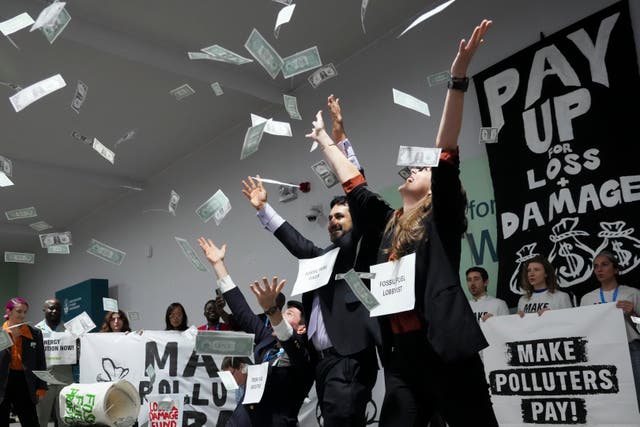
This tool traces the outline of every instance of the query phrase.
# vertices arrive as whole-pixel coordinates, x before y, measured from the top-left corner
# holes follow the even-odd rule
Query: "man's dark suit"
[[[239,405],[233,415],[229,425],[248,425],[238,420],[245,418],[244,413],[248,413],[252,426],[269,427],[291,427],[297,425],[297,418],[299,410],[313,383],[313,373],[307,349],[306,336],[301,336],[294,332],[292,336],[286,341],[279,341],[272,335],[273,329],[265,326],[264,322],[251,309],[240,290],[236,287],[222,294],[233,314],[236,326],[246,332],[255,334],[254,360],[256,364],[262,363],[265,355],[278,344],[283,348],[289,359],[289,366],[270,366],[263,396],[260,404]]]
[[[352,268],[359,272],[368,272],[370,265],[375,263],[379,236],[361,232],[355,228],[343,235],[327,248],[322,249],[304,237],[287,222],[285,222],[273,233],[294,257],[300,259],[317,257],[337,247],[340,248],[329,283],[316,291],[303,293],[302,300],[307,319],[310,319],[314,295],[318,293],[324,325],[334,348],[319,354],[310,343],[312,359],[316,365],[316,389],[322,409],[325,426],[344,425],[364,425],[366,404],[371,399],[371,391],[375,383],[378,369],[376,347],[381,342],[378,322],[369,316],[369,311],[363,306],[344,280],[335,280],[335,273],[343,273]],[[375,244],[368,243],[372,238]]]

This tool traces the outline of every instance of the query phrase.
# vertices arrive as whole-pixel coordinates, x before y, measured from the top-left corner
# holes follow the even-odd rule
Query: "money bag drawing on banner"
[[[556,270],[559,285],[564,288],[572,286],[583,282],[589,278],[593,271],[592,261],[594,257],[594,251],[578,239],[579,236],[590,236],[587,232],[575,229],[578,224],[578,218],[563,218],[561,221],[552,227],[552,234],[548,237],[554,244],[550,253],[548,259],[554,266]]]
[[[627,273],[640,264],[640,240],[631,236],[635,229],[630,227],[625,229],[626,222],[622,221],[617,221],[613,222],[601,222],[600,225],[603,230],[598,233],[598,237],[603,237],[603,244],[598,248],[597,253],[606,250],[616,255],[620,267],[619,272],[620,275]]]
[[[535,247],[538,243],[531,243],[524,246],[516,252],[517,257],[516,261],[517,265],[515,270],[509,282],[511,291],[515,294],[521,295],[524,293],[520,287],[520,273],[523,263],[536,256],[540,254],[534,251]]]

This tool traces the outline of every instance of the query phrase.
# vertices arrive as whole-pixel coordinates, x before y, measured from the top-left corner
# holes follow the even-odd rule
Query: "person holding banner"
[[[8,427],[11,409],[17,415],[22,426],[35,427],[39,425],[36,405],[44,395],[47,389],[46,383],[34,375],[32,371],[46,370],[46,365],[42,331],[26,324],[24,320],[30,304],[24,299],[16,297],[9,300],[5,307],[3,330],[9,334],[13,345],[0,351],[0,426]]]
[[[518,313],[522,318],[525,313],[537,313],[541,316],[544,311],[555,309],[572,308],[571,298],[567,293],[560,290],[555,271],[551,263],[543,256],[537,255],[525,262],[521,270],[520,285],[524,293],[520,298],[518,302]]]
[[[286,310],[281,313],[276,304],[277,296],[284,286],[285,280],[278,281],[276,276],[272,281],[262,278],[263,288],[257,280],[250,287],[260,305],[269,319],[271,326],[266,326],[259,316],[253,313],[244,296],[231,279],[224,262],[226,251],[226,244],[219,248],[209,239],[200,236],[198,243],[211,264],[218,279],[217,283],[225,300],[234,314],[234,321],[241,330],[255,334],[254,361],[258,364],[268,362],[268,373],[261,401],[257,404],[238,405],[245,408],[236,408],[232,420],[240,416],[246,410],[253,426],[260,427],[293,427],[298,425],[298,413],[304,400],[313,384],[314,378],[307,347],[305,319],[301,303],[290,301]]]
[[[627,336],[629,343],[631,362],[639,409],[640,411],[640,334],[637,324],[632,321],[631,316],[637,317],[640,305],[640,289],[618,284],[619,263],[616,255],[608,251],[601,251],[594,259],[593,263],[595,275],[599,283],[600,287],[584,295],[579,305],[583,306],[615,302],[617,307],[623,311]]]
[[[185,310],[182,304],[178,302],[175,302],[170,304],[167,308],[165,316],[165,323],[166,325],[165,330],[169,330],[184,331],[188,328],[188,318]]]
[[[487,294],[487,289],[489,281],[488,274],[484,268],[477,266],[473,266],[466,270],[465,275],[468,289],[472,297],[469,301],[469,303],[479,322],[480,321],[485,321],[490,317],[494,316],[509,315],[509,310],[505,301]]]
[[[107,312],[100,330],[100,332],[130,332],[132,331],[129,324],[129,321],[124,311],[120,310],[117,312]]]
[[[365,179],[337,148],[325,130],[321,111],[317,112],[312,131],[307,136],[319,143],[325,156],[337,174],[347,195],[355,227],[362,227],[366,232],[381,236],[378,252],[378,266],[388,276],[402,269],[402,274],[374,283],[376,287],[403,294],[403,304],[414,299],[413,309],[378,316],[382,333],[386,391],[380,418],[380,426],[425,426],[432,413],[438,411],[450,427],[467,427],[472,425],[497,426],[482,362],[478,352],[488,345],[462,290],[458,275],[461,247],[461,236],[466,228],[465,210],[466,198],[459,176],[459,161],[457,139],[461,128],[464,97],[468,82],[467,73],[468,65],[492,22],[484,19],[474,30],[469,41],[461,40],[451,67],[452,76],[436,141],[436,147],[442,149],[438,168],[412,167],[409,178],[398,188],[403,202],[402,208],[394,210],[376,194],[367,188]],[[411,294],[403,290],[413,288]],[[385,306],[384,298],[379,305]]]

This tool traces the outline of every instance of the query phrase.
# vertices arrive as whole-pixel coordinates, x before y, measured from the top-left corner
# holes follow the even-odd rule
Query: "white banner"
[[[43,333],[43,340],[47,367],[59,365],[74,365],[77,361],[76,338],[68,332],[49,332],[47,333]]]
[[[629,350],[622,312],[613,303],[583,307],[548,311],[541,316],[528,313],[523,319],[516,315],[492,317],[480,325],[491,346],[483,351],[485,369],[491,389],[493,406],[501,427],[545,425],[604,427],[640,427],[640,421],[631,366]]]
[[[195,337],[182,334],[176,331],[145,331],[141,336],[136,333],[91,333],[84,335],[81,339],[80,372],[80,383],[90,383],[125,379],[130,382],[138,389],[142,405],[138,421],[141,426],[149,419],[149,404],[144,398],[150,395],[167,395],[180,393],[186,395],[182,421],[184,427],[223,426],[236,406],[235,391],[227,391],[217,374],[223,357],[204,354],[198,354],[194,352]],[[300,412],[300,426],[317,426],[314,417],[316,401],[315,389],[311,388],[310,400],[305,401]],[[146,371],[150,364],[156,373],[153,385]]]

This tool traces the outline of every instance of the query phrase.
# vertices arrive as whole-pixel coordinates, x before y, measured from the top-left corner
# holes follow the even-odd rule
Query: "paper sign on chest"
[[[300,259],[298,273],[291,295],[293,296],[297,295],[320,288],[328,283],[340,248],[336,248],[318,257],[306,259]]]
[[[413,309],[415,305],[415,266],[416,258],[415,253],[404,256],[398,261],[391,261],[371,266],[370,271],[376,275],[371,281],[371,292],[380,304],[371,310],[370,316],[373,317],[407,311]]]

